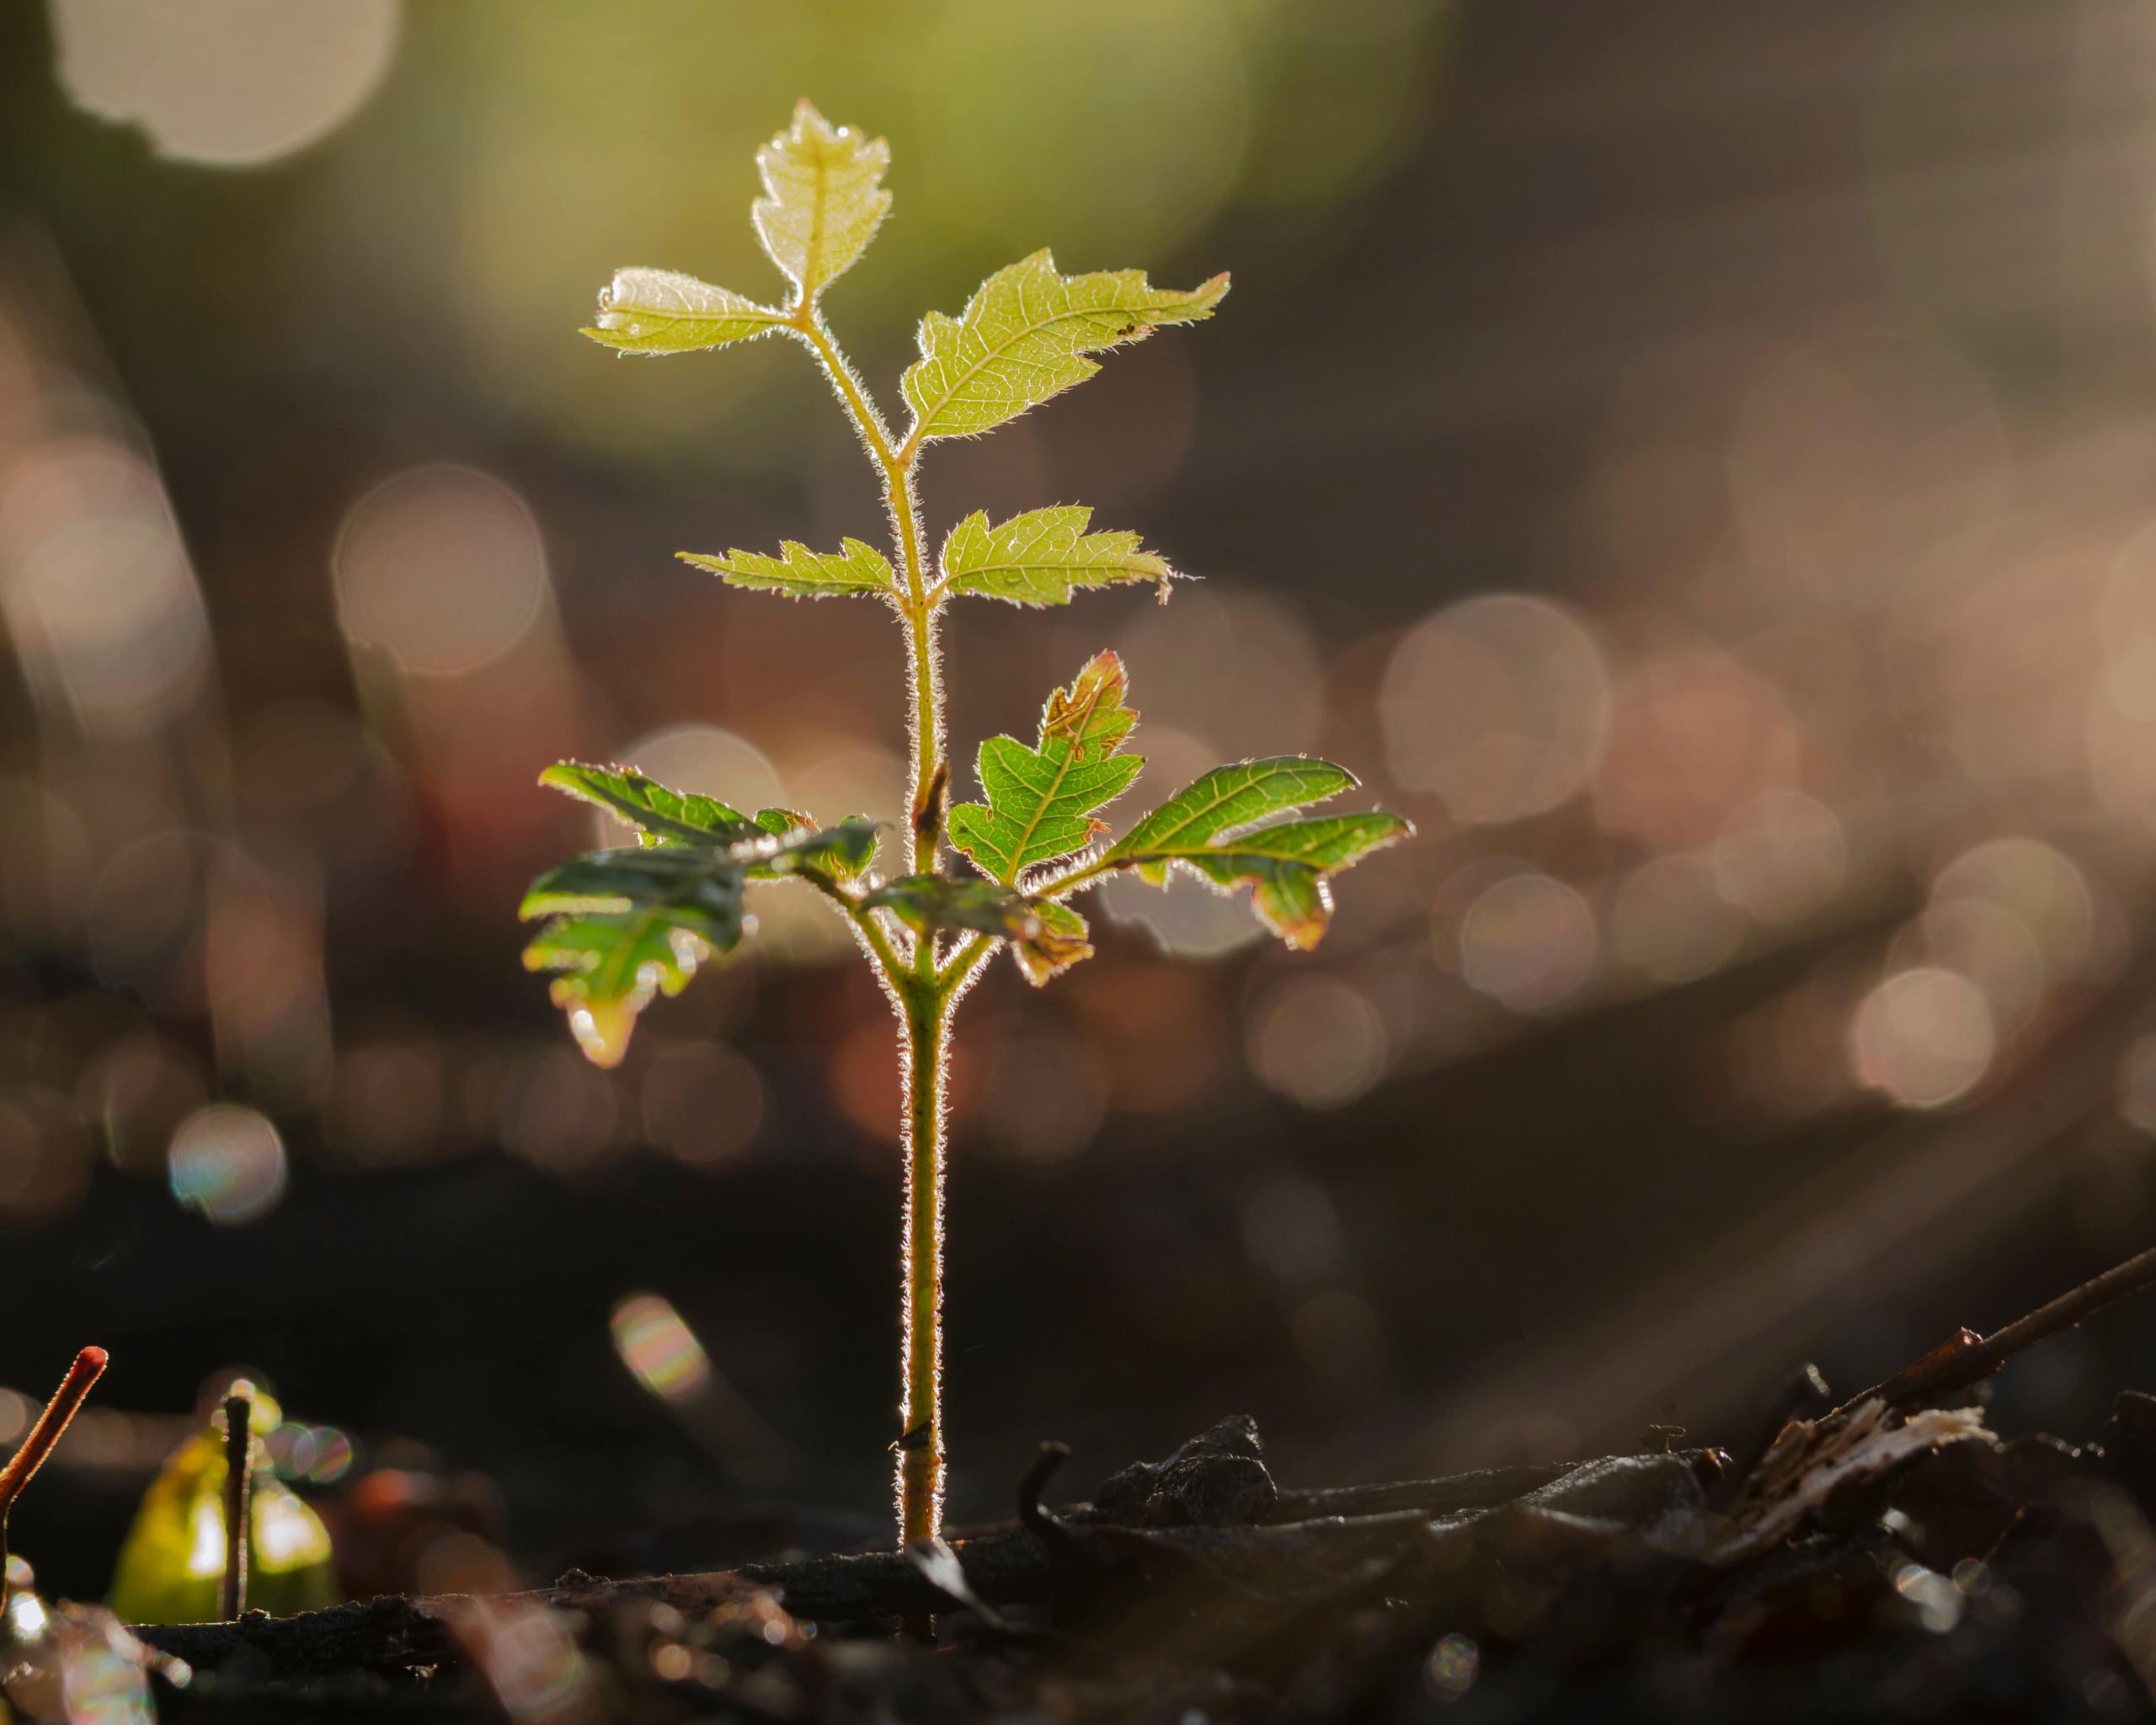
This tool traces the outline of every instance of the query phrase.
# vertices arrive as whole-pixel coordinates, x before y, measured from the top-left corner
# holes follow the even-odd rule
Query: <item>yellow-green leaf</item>
[[[866,139],[851,128],[830,126],[805,98],[798,104],[789,128],[758,151],[757,160],[766,195],[755,200],[752,211],[755,226],[767,254],[807,299],[812,299],[859,257],[891,206],[891,194],[879,184],[889,163],[889,145],[882,139]]]
[[[931,312],[918,328],[921,358],[905,372],[900,388],[915,418],[914,439],[974,435],[1005,423],[1094,374],[1099,366],[1085,355],[1145,338],[1159,326],[1207,318],[1230,286],[1225,273],[1190,291],[1156,290],[1137,269],[1063,277],[1045,248],[998,271],[980,286],[958,320]]]
[[[780,558],[735,549],[723,556],[687,553],[676,553],[684,561],[721,575],[729,585],[774,592],[794,598],[872,595],[888,597],[897,592],[896,577],[889,562],[878,549],[849,537],[838,553],[817,553],[796,542],[784,542]]]
[[[663,354],[707,350],[767,334],[782,324],[784,314],[682,273],[634,266],[620,270],[600,294],[595,324],[582,331],[590,339],[627,353]]]
[[[945,590],[992,597],[1020,605],[1042,606],[1069,603],[1074,587],[1097,587],[1123,583],[1156,582],[1164,598],[1174,573],[1164,559],[1141,548],[1139,534],[1125,531],[1086,531],[1092,512],[1085,506],[1063,505],[1032,510],[991,527],[984,511],[976,511],[958,523],[945,541],[941,560]]]

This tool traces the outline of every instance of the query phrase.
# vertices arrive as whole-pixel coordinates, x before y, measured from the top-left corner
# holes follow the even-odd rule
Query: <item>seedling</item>
[[[905,1168],[901,1388],[896,1491],[904,1544],[939,1536],[947,1454],[939,1410],[947,1075],[955,1005],[1001,947],[1036,986],[1091,955],[1086,921],[1069,900],[1107,877],[1129,871],[1156,887],[1180,871],[1226,895],[1247,884],[1260,921],[1294,948],[1315,947],[1331,915],[1328,876],[1412,830],[1400,815],[1378,811],[1304,817],[1299,811],[1357,785],[1345,768],[1297,755],[1246,761],[1209,772],[1107,845],[1099,811],[1128,788],[1143,761],[1124,750],[1136,720],[1118,655],[1102,652],[1047,698],[1035,744],[996,736],[980,745],[976,772],[985,800],[952,807],[937,628],[945,605],[973,595],[1033,606],[1067,604],[1076,590],[1152,583],[1165,603],[1178,574],[1129,531],[1093,531],[1085,506],[1036,509],[996,525],[979,510],[963,518],[931,558],[918,505],[918,466],[931,442],[988,433],[1095,373],[1094,354],[1211,315],[1229,287],[1224,275],[1186,291],[1153,287],[1138,270],[1063,276],[1043,249],[990,275],[957,318],[929,312],[899,387],[911,423],[895,435],[837,344],[820,310],[821,294],[864,251],[889,207],[887,144],[828,124],[807,101],[757,158],[765,192],[750,212],[763,247],[792,289],[776,307],[672,271],[624,268],[602,292],[592,339],[627,355],[702,351],[780,334],[808,347],[831,383],[875,470],[889,517],[891,554],[850,537],[834,553],[785,542],[779,553],[680,554],[732,585],[798,598],[867,597],[889,606],[907,641],[911,805],[890,875],[877,873],[878,824],[857,816],[828,827],[782,808],[747,813],[656,783],[630,768],[560,762],[541,780],[632,824],[638,846],[575,857],[535,881],[520,914],[546,923],[524,954],[527,967],[558,973],[551,989],[585,1054],[606,1067],[622,1060],[638,1014],[657,996],[679,994],[702,963],[732,953],[749,930],[741,896],[749,881],[794,880],[824,896],[843,916],[889,996],[900,1029]]]

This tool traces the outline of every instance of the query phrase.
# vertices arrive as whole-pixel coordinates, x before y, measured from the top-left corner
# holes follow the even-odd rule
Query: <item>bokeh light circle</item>
[[[255,1110],[237,1104],[218,1103],[200,1109],[181,1123],[173,1135],[168,1157],[169,1188],[181,1204],[198,1210],[217,1226],[238,1226],[258,1220],[275,1208],[284,1194],[287,1178],[286,1153],[274,1124]]]
[[[1757,383],[1742,407],[1728,457],[1732,499],[1744,540],[1758,565],[1793,577],[1816,593],[1860,604],[1876,603],[1896,591],[1894,579],[1928,548],[1995,514],[2009,498],[2013,475],[2009,443],[1999,414],[1981,377],[1946,349],[1904,334],[1873,333],[1840,337],[1790,357]]]
[[[1147,727],[1147,759],[1162,728],[1182,730],[1213,751],[1211,761],[1307,750],[1315,744],[1324,709],[1318,657],[1307,629],[1278,601],[1210,579],[1202,585],[1179,585],[1168,606],[1146,607],[1116,642]],[[1155,800],[1188,781],[1162,787],[1154,774],[1141,781],[1145,795]],[[1118,805],[1128,820],[1146,803],[1135,793]]]
[[[648,1068],[639,1093],[644,1136],[694,1167],[715,1167],[739,1156],[755,1137],[764,1116],[763,1086],[754,1065],[734,1050],[714,1043],[682,1042],[664,1044]]]
[[[51,0],[58,78],[77,105],[104,120],[141,126],[161,156],[232,168],[256,165],[284,157],[329,134],[361,107],[381,82],[394,56],[402,18],[398,0]]]
[[[1442,611],[1403,638],[1391,657],[1380,689],[1379,708],[1390,768],[1399,784],[1438,794],[1457,820],[1478,825],[1508,822],[1545,811],[1579,792],[1600,758],[1609,723],[1612,688],[1600,652],[1588,632],[1568,612],[1545,600],[1500,593],[1470,600]]]
[[[1719,893],[1712,869],[1695,853],[1678,853],[1649,860],[1620,884],[1611,907],[1612,939],[1618,956],[1657,981],[1673,985],[1691,980],[1719,969],[1736,954],[1747,933],[1747,918]]]
[[[2143,1132],[2156,1135],[2156,1035],[2146,1035],[2133,1041],[2121,1058],[2116,1077],[2116,1094],[2119,1113],[2124,1119]]]
[[[1260,1004],[1251,1027],[1247,1046],[1252,1069],[1263,1084],[1307,1108],[1319,1109],[1339,1107],[1365,1093],[1385,1075],[1388,1047],[1384,1023],[1374,1007],[1359,990],[1334,978],[1300,978],[1274,991]]]
[[[1940,1107],[1967,1094],[1985,1076],[1996,1049],[1994,1018],[1983,991],[1970,979],[1941,967],[1924,966],[1900,971],[1885,979],[1860,1001],[1850,1027],[1850,1052],[1857,1077],[1905,1107],[1924,1108]]]
[[[1889,959],[1933,964],[1967,979],[1983,992],[1999,1035],[2010,1034],[2032,1015],[2046,988],[2047,969],[2042,950],[2027,925],[2011,910],[1984,896],[1952,896],[1930,905],[1897,940]]]
[[[1715,844],[1714,865],[1718,887],[1726,900],[1766,924],[1783,925],[1796,922],[1831,902],[1848,876],[1849,851],[1842,821],[1831,808],[1801,792],[1774,789],[1734,814]]]
[[[2031,837],[2018,836],[1987,841],[1964,852],[1940,870],[1933,884],[1931,900],[1935,907],[1963,897],[1983,900],[2012,914],[2025,927],[2053,980],[2073,972],[2089,955],[2094,935],[2095,911],[2089,884],[2080,868],[2055,847]]]
[[[546,555],[537,522],[523,499],[504,482],[467,467],[440,465],[412,469],[380,484],[355,504],[339,531],[332,560],[339,622],[352,642],[388,649],[407,671],[447,676],[475,670],[509,650],[537,621],[549,591]]]
[[[1512,875],[1486,888],[1471,904],[1460,924],[1459,941],[1462,972],[1471,985],[1519,1012],[1540,1012],[1559,1006],[1581,991],[1593,972],[1598,944],[1593,915],[1581,894],[1546,875],[1531,871]]]

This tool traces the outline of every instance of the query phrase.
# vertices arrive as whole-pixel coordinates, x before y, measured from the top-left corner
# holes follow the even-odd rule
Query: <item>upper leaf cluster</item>
[[[790,304],[776,307],[678,272],[637,266],[616,271],[586,335],[619,351],[648,355],[705,350],[782,331],[816,346],[821,333],[818,301],[824,289],[860,256],[890,208],[888,145],[828,122],[804,100],[788,127],[757,152],[765,195],[753,204],[752,220],[764,249],[795,289]],[[1208,318],[1230,286],[1225,274],[1190,290],[1155,289],[1138,270],[1062,276],[1044,249],[994,273],[955,318],[931,312],[918,328],[919,356],[900,381],[914,422],[890,453],[908,462],[927,441],[990,431],[1091,376],[1099,368],[1091,355],[1144,338],[1158,328]],[[1090,510],[1065,506],[1033,510],[992,527],[984,513],[968,516],[947,537],[927,599],[974,594],[1030,606],[1067,603],[1074,589],[1151,581],[1165,594],[1174,571],[1128,531],[1089,532]],[[736,585],[797,597],[878,596],[904,609],[910,595],[887,559],[857,540],[831,554],[788,542],[777,558],[735,549],[723,556],[683,553],[685,559]]]
[[[890,194],[880,185],[889,159],[884,140],[865,140],[849,128],[831,126],[805,99],[797,105],[791,126],[758,151],[757,162],[766,194],[751,206],[753,222],[766,253],[794,285],[794,304],[807,308],[865,249],[890,206]],[[789,313],[678,272],[632,266],[620,270],[600,296],[599,315],[585,335],[624,352],[659,354],[702,350],[760,336],[787,326]]]

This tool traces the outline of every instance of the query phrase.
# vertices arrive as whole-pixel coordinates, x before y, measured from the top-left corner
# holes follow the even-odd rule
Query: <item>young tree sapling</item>
[[[732,585],[797,598],[868,597],[892,609],[907,642],[911,805],[889,876],[877,872],[878,825],[859,816],[826,827],[791,809],[744,811],[656,783],[629,767],[560,762],[541,780],[635,826],[638,845],[573,857],[536,880],[520,913],[545,924],[525,953],[528,967],[557,973],[552,990],[584,1052],[602,1066],[622,1060],[638,1014],[658,995],[678,994],[703,961],[729,954],[749,930],[741,897],[750,881],[798,880],[842,913],[890,1001],[900,1029],[905,1171],[901,1391],[896,1491],[902,1543],[939,1536],[946,1455],[939,1407],[946,1084],[954,1007],[996,951],[1007,945],[1028,981],[1043,985],[1093,952],[1074,895],[1123,871],[1161,887],[1178,870],[1225,894],[1247,884],[1259,920],[1293,948],[1315,947],[1331,911],[1328,876],[1412,830],[1390,812],[1301,814],[1358,782],[1344,767],[1296,755],[1245,761],[1209,772],[1107,845],[1099,810],[1128,788],[1143,761],[1124,750],[1136,720],[1119,658],[1103,651],[1047,698],[1034,744],[1001,735],[980,745],[976,769],[985,800],[952,806],[937,627],[943,606],[967,595],[1034,606],[1067,604],[1075,590],[1147,582],[1166,603],[1177,572],[1127,531],[1093,531],[1085,506],[1036,509],[996,525],[979,510],[963,518],[931,558],[918,505],[918,463],[930,442],[985,434],[1094,374],[1094,354],[1211,315],[1229,287],[1225,275],[1186,291],[1155,288],[1138,270],[1063,276],[1044,249],[990,275],[956,318],[930,312],[899,387],[911,421],[894,434],[836,342],[819,308],[823,291],[859,258],[889,208],[887,144],[828,124],[807,101],[757,158],[764,189],[751,213],[764,248],[792,285],[784,305],[768,306],[686,275],[645,267],[620,270],[603,293],[591,339],[628,355],[687,353],[782,334],[809,349],[833,387],[876,472],[890,521],[890,554],[851,537],[830,553],[787,542],[778,553],[680,554]]]

